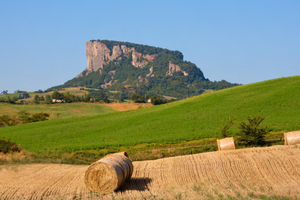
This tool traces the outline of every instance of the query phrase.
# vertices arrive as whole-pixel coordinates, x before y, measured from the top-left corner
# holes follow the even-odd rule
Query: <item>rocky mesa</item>
[[[133,93],[146,94],[151,94],[175,97],[179,99],[201,94],[207,89],[217,90],[238,85],[223,81],[213,82],[206,78],[201,70],[194,64],[188,61],[183,60],[183,54],[179,51],[170,50],[162,48],[132,43],[106,40],[91,40],[86,43],[86,49],[87,67],[78,75],[61,86],[56,87],[83,87],[103,89],[129,95]]]

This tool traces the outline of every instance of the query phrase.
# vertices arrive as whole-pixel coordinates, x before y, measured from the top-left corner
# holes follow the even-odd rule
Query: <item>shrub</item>
[[[262,121],[266,118],[264,117],[259,116],[253,117],[249,116],[247,117],[248,123],[244,122],[240,122],[238,126],[238,127],[240,130],[239,136],[240,135],[241,136],[239,140],[240,142],[245,143],[246,146],[263,146],[266,144],[265,135],[269,133],[272,130],[267,127],[265,127],[261,126]]]
[[[28,123],[33,122],[42,121],[49,120],[47,119],[50,115],[48,113],[44,113],[42,112],[34,114],[31,115],[31,114],[25,111],[22,111],[18,112],[18,120],[22,122],[23,123]]]
[[[18,115],[18,120],[22,122],[23,123],[29,123],[30,121],[30,113],[29,113],[25,111],[21,111],[17,113]]]
[[[153,96],[149,99],[151,99],[151,103],[154,105],[158,105],[167,103],[167,101],[159,96]]]
[[[35,122],[49,120],[47,119],[50,115],[47,113],[39,112],[41,113],[32,114],[31,119],[32,122]]]
[[[11,151],[15,151],[19,152],[20,150],[15,143],[9,141],[3,140],[0,139],[0,152],[7,153]]]
[[[6,115],[2,115],[1,117],[0,115],[0,127],[8,126],[12,126],[18,124],[18,123],[15,117],[10,116]]]
[[[229,118],[229,120],[227,122],[223,123],[222,124],[221,134],[222,138],[224,138],[228,137],[231,133],[229,130],[229,129],[234,123],[235,118]]]

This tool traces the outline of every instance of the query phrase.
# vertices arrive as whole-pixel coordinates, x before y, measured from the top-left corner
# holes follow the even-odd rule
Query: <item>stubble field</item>
[[[134,170],[132,178],[122,187],[117,191],[108,195],[103,195],[93,192],[87,190],[84,183],[84,174],[89,166],[77,165],[42,164],[20,165],[5,165],[1,166],[0,175],[0,199],[300,199],[300,145],[284,146],[278,146],[259,148],[254,148],[197,154],[185,156],[167,158],[150,161],[143,161],[133,162]]]

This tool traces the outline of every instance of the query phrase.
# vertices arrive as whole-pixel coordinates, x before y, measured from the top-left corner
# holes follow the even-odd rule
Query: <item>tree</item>
[[[73,94],[72,96],[69,91],[66,91],[63,95],[63,100],[64,98],[65,102],[70,103],[72,102],[71,97],[72,99]]]
[[[30,95],[26,92],[23,93],[23,98],[26,99],[26,98],[30,98]]]
[[[10,103],[12,102],[10,96],[7,97],[7,102]]]
[[[45,101],[45,100],[44,96],[40,96],[39,101]]]
[[[69,91],[67,91],[63,94],[65,98],[69,98],[70,96],[70,95]]]
[[[45,101],[48,103],[52,102],[51,101],[51,99],[50,95],[46,95],[46,97]]]
[[[87,92],[84,92],[83,99],[84,102],[89,102],[91,97],[90,94],[85,93]]]
[[[34,97],[33,103],[37,103],[38,105],[39,101],[39,97],[40,96],[36,95]]]
[[[4,95],[7,94],[8,94],[8,90],[2,90],[4,91],[0,93]]]
[[[241,141],[239,142],[243,142],[247,145],[246,146],[254,145],[255,146],[262,146],[266,144],[265,137],[265,135],[269,133],[272,130],[267,127],[265,127],[261,126],[261,124],[265,118],[260,116],[253,117],[249,116],[247,117],[248,123],[244,122],[240,122],[238,126],[238,127],[240,130],[239,136],[240,135],[241,136],[239,140]]]
[[[76,102],[80,102],[81,100],[81,98],[77,95],[75,98],[75,100]]]
[[[110,103],[110,101],[105,94],[103,101],[106,103]]]
[[[151,99],[151,103],[154,105],[158,105],[167,103],[168,102],[164,99],[160,98],[160,96],[153,96],[149,99]]]
[[[133,93],[130,98],[130,100],[135,101],[138,99],[139,95],[138,95],[134,93]]]
[[[35,93],[43,93],[43,90],[39,89],[38,91],[35,91]]]
[[[63,94],[59,93],[58,91],[54,91],[51,96],[53,100],[54,99],[58,99],[62,100],[63,98]]]
[[[24,105],[26,102],[24,100],[20,100],[19,103],[20,105]]]
[[[18,101],[18,97],[14,96],[13,95],[12,100],[15,104],[16,101]]]
[[[118,99],[119,103],[124,102],[124,97],[123,93],[120,93],[118,97]]]
[[[222,123],[221,135],[223,139],[224,138],[225,138],[229,136],[231,132],[230,133],[229,129],[234,123],[235,118],[229,118],[229,119],[226,123]]]
[[[135,102],[141,103],[145,103],[145,97],[143,96],[141,96],[137,94],[133,93],[130,98],[132,100]]]

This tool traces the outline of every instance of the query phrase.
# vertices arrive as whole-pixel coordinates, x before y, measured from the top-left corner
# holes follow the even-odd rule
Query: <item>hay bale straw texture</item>
[[[87,188],[92,191],[95,191],[101,194],[105,194],[112,193],[125,183],[125,182],[131,178],[133,171],[133,166],[131,161],[128,157],[128,154],[125,152],[119,152],[121,153],[110,154],[101,159],[94,163],[92,163],[85,173],[85,183]]]
[[[217,142],[218,146],[218,150],[231,150],[236,149],[235,142],[234,143],[234,138],[232,137],[226,137],[228,138],[218,139]]]
[[[292,131],[294,132],[290,132],[284,133],[285,146],[286,145],[300,144],[300,131]]]

